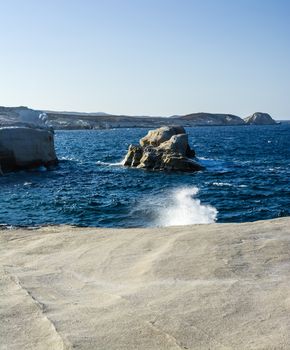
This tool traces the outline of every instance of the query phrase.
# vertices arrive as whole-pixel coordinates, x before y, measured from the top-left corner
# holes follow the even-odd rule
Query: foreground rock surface
[[[54,135],[53,130],[29,127],[17,127],[6,127],[0,128],[0,171],[4,173],[5,172],[41,166],[45,166],[48,167],[57,163],[57,159],[54,147]]]
[[[257,112],[252,115],[244,119],[246,123],[246,124],[255,125],[270,125],[277,124],[276,122],[270,115],[266,113]]]
[[[147,135],[140,140],[140,146],[129,145],[129,149],[124,161],[124,165],[126,166],[149,169],[156,170],[179,171],[198,171],[204,168],[196,162],[189,158],[195,157],[195,151],[190,148],[188,141],[188,136],[185,130],[182,126],[165,126],[154,130],[150,130]]]
[[[101,229],[68,227],[64,226],[43,228],[38,230],[12,230],[0,231],[0,330],[0,349],[54,349],[107,350],[164,349],[290,349],[290,299],[289,294],[290,268],[290,246],[289,233],[290,217],[274,220],[240,224],[218,224],[150,229]]]

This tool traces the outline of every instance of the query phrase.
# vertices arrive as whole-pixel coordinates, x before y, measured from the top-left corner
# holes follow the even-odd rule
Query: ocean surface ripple
[[[122,160],[130,143],[138,143],[139,139],[147,133],[147,129],[122,129],[87,131],[57,131],[55,135],[56,150],[61,163],[56,169],[49,171],[38,170],[8,174],[0,178],[0,224],[8,226],[35,226],[53,224],[70,224],[84,226],[113,227],[142,227],[180,225],[198,223],[225,222],[244,222],[290,215],[290,189],[289,185],[290,173],[290,123],[273,126],[201,127],[188,129],[190,143],[197,153],[199,161],[206,167],[205,171],[190,174],[153,172],[122,167]]]

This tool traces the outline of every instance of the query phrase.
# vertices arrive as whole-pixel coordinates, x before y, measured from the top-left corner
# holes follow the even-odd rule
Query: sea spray
[[[169,195],[166,201],[165,206],[160,208],[158,214],[156,222],[156,226],[170,226],[179,225],[202,224],[212,223],[216,221],[218,210],[212,206],[208,205],[203,205],[200,201],[196,196],[199,190],[197,187],[184,187],[182,188],[174,189]]]

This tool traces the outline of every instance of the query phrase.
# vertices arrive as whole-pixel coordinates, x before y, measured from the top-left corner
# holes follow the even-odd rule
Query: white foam
[[[159,209],[157,218],[156,223],[157,226],[172,226],[179,225],[202,224],[206,224],[216,222],[218,210],[212,206],[208,205],[203,205],[199,199],[195,197],[199,191],[197,187],[182,187],[174,190],[170,193],[166,202],[166,206]]]
[[[95,163],[99,165],[112,166],[122,166],[124,165],[124,161],[123,160],[120,162],[112,163],[108,162],[98,161]]]
[[[59,160],[62,161],[79,161],[79,159],[72,157],[60,157]]]

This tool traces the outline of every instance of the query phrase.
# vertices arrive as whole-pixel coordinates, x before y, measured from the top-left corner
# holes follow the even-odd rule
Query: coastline
[[[41,110],[35,110],[24,106],[14,107],[8,107],[0,106],[0,125],[27,123],[40,123],[51,126],[56,130],[97,130],[121,128],[158,128],[162,126],[179,125],[185,127],[210,126],[229,126],[252,125],[274,125],[280,123],[274,120],[268,113],[259,112],[255,112],[251,115],[244,118],[230,113],[220,113],[198,112],[167,116],[111,114],[100,112],[91,113],[81,112],[68,112]]]
[[[160,228],[117,229],[85,228],[66,226],[47,226],[35,230],[23,229],[0,230],[0,271],[1,349],[9,348],[18,349],[141,349],[276,349],[288,349],[290,345],[290,301],[289,294],[290,262],[289,217],[248,223],[209,224]]]

